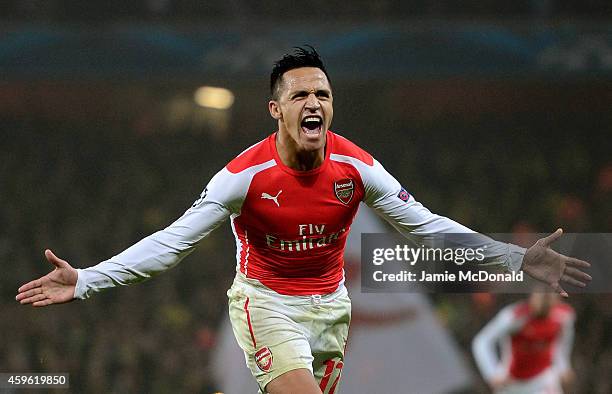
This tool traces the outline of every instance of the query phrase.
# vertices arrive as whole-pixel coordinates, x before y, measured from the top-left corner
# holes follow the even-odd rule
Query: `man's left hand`
[[[547,284],[564,297],[568,297],[568,293],[561,287],[560,282],[562,282],[579,287],[585,287],[588,281],[593,280],[591,276],[579,269],[591,267],[589,263],[581,260],[563,255],[551,249],[549,246],[563,234],[562,228],[558,230],[546,237],[540,239],[532,246],[527,250],[522,263],[522,270],[532,277]]]

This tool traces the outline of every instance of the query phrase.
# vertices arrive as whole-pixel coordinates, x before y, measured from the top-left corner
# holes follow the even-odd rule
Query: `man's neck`
[[[309,151],[299,150],[294,141],[287,137],[282,133],[278,132],[276,139],[276,148],[279,156],[284,165],[292,169],[299,171],[306,171],[314,169],[323,164],[325,157],[325,148],[315,151]]]

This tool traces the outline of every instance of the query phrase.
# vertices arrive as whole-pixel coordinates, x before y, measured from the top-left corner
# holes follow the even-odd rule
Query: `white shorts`
[[[564,394],[557,374],[553,369],[548,369],[530,379],[520,380],[513,380],[506,386],[496,391],[496,394]]]
[[[246,363],[259,385],[261,392],[265,392],[266,385],[275,378],[291,370],[303,368],[311,371],[324,394],[337,394],[341,372],[344,364],[344,354],[350,321],[351,305],[346,288],[342,285],[334,293],[317,296],[293,296],[281,295],[266,287],[256,280],[248,279],[242,274],[238,273],[228,293],[230,319],[235,337],[245,354]]]

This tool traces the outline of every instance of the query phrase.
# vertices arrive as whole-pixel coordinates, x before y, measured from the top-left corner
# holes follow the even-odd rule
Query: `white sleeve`
[[[126,285],[143,281],[176,265],[185,257],[192,252],[197,243],[222,223],[231,213],[239,211],[245,192],[244,184],[240,184],[239,177],[234,177],[225,168],[213,177],[196,202],[177,220],[169,226],[143,239],[119,254],[94,266],[83,269],[78,269],[78,277],[74,297],[81,299],[89,298],[92,294],[117,285]]]
[[[472,342],[472,351],[477,365],[484,379],[489,382],[496,376],[507,374],[507,354],[502,354],[501,359],[497,356],[496,349],[496,345],[500,345],[502,352],[508,351],[507,340],[511,332],[516,326],[512,306],[503,309],[475,336]]]
[[[554,353],[553,364],[554,368],[558,374],[562,374],[571,368],[570,358],[573,345],[574,335],[574,325],[575,317],[573,313],[565,319],[562,326],[562,331]]]
[[[408,238],[416,238],[421,242],[427,242],[427,236],[439,233],[467,233],[474,234],[474,237],[461,237],[462,241],[471,243],[462,246],[475,249],[480,247],[484,248],[485,264],[503,265],[509,271],[519,271],[526,249],[509,243],[498,242],[484,235],[478,233],[446,217],[435,214],[430,211],[406,192],[398,181],[384,169],[380,163],[375,160],[373,166],[361,165],[359,169],[363,179],[365,190],[365,201],[367,205],[374,209],[401,233]]]

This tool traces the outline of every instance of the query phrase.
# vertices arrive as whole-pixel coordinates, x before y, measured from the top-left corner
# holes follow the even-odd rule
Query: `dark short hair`
[[[279,60],[274,63],[270,78],[270,93],[273,98],[277,98],[279,87],[282,81],[282,77],[284,73],[293,69],[304,67],[312,67],[319,68],[326,76],[331,85],[331,81],[321,58],[315,49],[315,48],[309,45],[304,45],[304,47],[294,47],[294,52],[291,54],[286,54]]]

